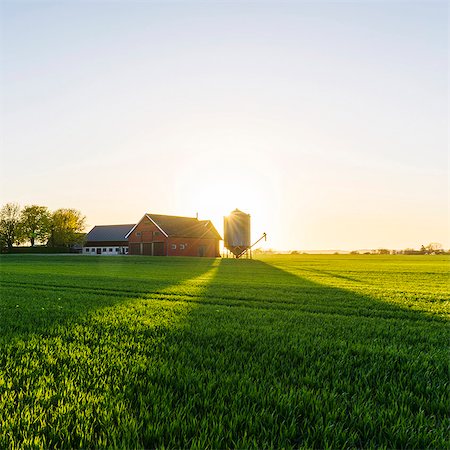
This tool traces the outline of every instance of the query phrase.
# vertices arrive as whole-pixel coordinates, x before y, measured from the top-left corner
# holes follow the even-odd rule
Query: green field
[[[423,448],[449,448],[449,276],[450,258],[441,256],[350,256],[328,255],[273,256],[255,260],[176,258],[9,255],[1,257],[0,342],[0,448],[46,447],[187,448],[346,448],[350,447]]]

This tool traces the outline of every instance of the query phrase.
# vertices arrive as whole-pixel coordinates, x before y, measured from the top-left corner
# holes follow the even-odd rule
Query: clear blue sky
[[[221,232],[223,216],[236,207],[252,214],[254,238],[266,230],[270,239],[267,246],[283,249],[408,247],[437,240],[449,248],[448,134],[448,3],[431,1],[287,2],[150,2],[0,2],[1,149],[0,201],[81,209],[90,225],[135,222],[146,212],[210,217]]]

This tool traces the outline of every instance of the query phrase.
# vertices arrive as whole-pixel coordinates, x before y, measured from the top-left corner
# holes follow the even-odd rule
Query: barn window
[[[119,252],[119,248],[115,248],[115,251],[118,252]]]
[[[109,248],[109,252],[112,252],[114,250],[111,248]]]
[[[108,250],[105,248],[103,248],[102,251],[105,252]]]
[[[176,244],[172,244],[171,247],[174,251],[177,247]]]
[[[85,251],[85,252],[89,252],[90,250],[90,248],[86,248]]]
[[[154,236],[159,236],[160,234],[160,232],[158,231],[154,231]]]
[[[141,232],[136,232],[136,236],[140,237],[141,236]]]
[[[183,250],[185,249],[185,244],[180,244],[180,249]]]

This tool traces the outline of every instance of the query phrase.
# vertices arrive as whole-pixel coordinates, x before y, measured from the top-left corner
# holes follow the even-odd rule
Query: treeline
[[[7,203],[0,210],[0,241],[1,249],[11,251],[14,246],[28,244],[32,247],[39,243],[39,244],[54,248],[61,247],[69,247],[81,243],[84,237],[83,232],[85,225],[85,217],[77,209],[61,208],[52,212],[46,206],[30,205],[23,207],[16,203]]]
[[[433,242],[427,245],[422,245],[420,249],[407,248],[402,250],[393,250],[381,248],[381,249],[372,250],[368,252],[354,251],[350,252],[350,254],[370,254],[387,255],[392,254],[403,255],[431,255],[448,254],[450,251],[446,251],[440,243]]]

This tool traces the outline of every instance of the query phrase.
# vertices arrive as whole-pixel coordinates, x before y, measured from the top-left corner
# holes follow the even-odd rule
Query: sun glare
[[[269,224],[258,223],[260,217],[264,217],[272,195],[270,188],[263,178],[252,175],[243,174],[243,178],[227,182],[225,175],[223,179],[216,176],[207,176],[200,180],[193,180],[185,185],[183,192],[185,203],[185,211],[186,215],[193,215],[198,213],[200,219],[207,219],[212,220],[220,234],[223,234],[223,218],[232,211],[237,208],[251,215],[252,240],[255,238],[257,233],[261,234]]]

